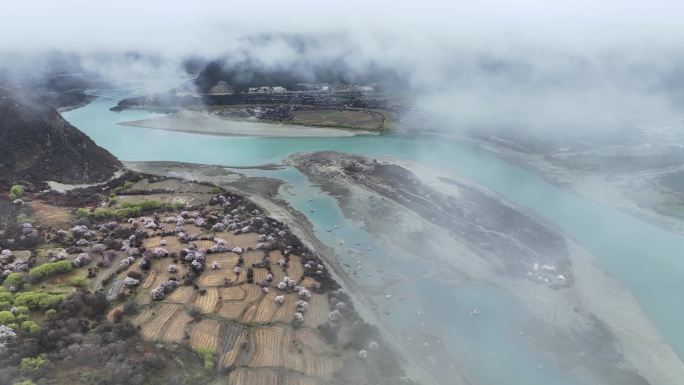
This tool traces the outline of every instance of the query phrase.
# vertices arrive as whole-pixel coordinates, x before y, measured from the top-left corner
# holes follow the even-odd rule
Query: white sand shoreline
[[[140,120],[116,123],[120,125],[153,129],[219,136],[283,137],[343,137],[363,135],[377,135],[377,132],[325,127],[315,127],[277,123],[254,122],[221,118],[205,112],[184,110],[164,116]]]

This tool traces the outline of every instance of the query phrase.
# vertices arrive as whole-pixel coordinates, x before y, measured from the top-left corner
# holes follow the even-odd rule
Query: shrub
[[[86,208],[79,208],[75,211],[75,215],[77,218],[81,218],[88,217],[90,214],[90,210]]]
[[[13,383],[13,385],[34,385],[36,384],[32,381],[28,379]]]
[[[33,333],[38,331],[40,328],[38,324],[33,321],[29,320],[22,322],[20,326],[22,330]]]
[[[20,293],[15,296],[14,300],[15,306],[27,306],[30,310],[42,309],[46,309],[54,307],[65,298],[61,295],[45,293],[46,292],[36,292],[30,291]]]
[[[24,192],[24,188],[22,185],[18,184],[14,184],[10,189],[9,198],[12,200],[19,199],[23,196]]]
[[[113,190],[114,193],[119,193],[132,187],[133,186],[133,182],[129,181],[126,181],[123,185],[119,186],[114,189]]]
[[[10,274],[9,275],[6,279],[5,278],[4,285],[5,287],[9,287],[13,286],[19,289],[21,288],[24,282],[22,273],[15,272]],[[0,293],[0,301],[2,300],[2,296]]]
[[[10,311],[6,310],[2,311],[0,311],[0,324],[5,325],[7,325],[15,322],[15,316]]]
[[[67,260],[61,260],[63,261],[52,262],[43,264],[38,266],[34,268],[29,271],[29,275],[34,282],[39,281],[52,276],[59,274],[68,272],[72,270],[73,266],[71,262]]]
[[[44,314],[46,318],[50,319],[50,318],[54,317],[57,313],[55,309],[48,309]]]
[[[36,222],[35,218],[32,217],[28,215],[21,213],[23,214],[19,214],[16,219],[17,223],[26,223],[33,224]]]
[[[213,370],[214,368],[214,353],[212,350],[205,348],[201,347],[197,349],[197,352],[200,357],[203,361],[204,368],[208,370]]]
[[[93,214],[93,217],[98,220],[110,219],[115,217],[115,214],[113,210],[106,208],[96,208]]]
[[[77,287],[82,287],[80,288],[87,286],[88,282],[87,278],[83,275],[77,275],[72,277],[71,277],[68,282],[70,286]]]
[[[34,358],[28,357],[23,358],[20,365],[20,369],[23,371],[34,371],[39,369],[43,367],[48,361],[45,354],[42,354]]]

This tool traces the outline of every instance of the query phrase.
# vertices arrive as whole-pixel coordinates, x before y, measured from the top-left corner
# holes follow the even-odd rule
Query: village
[[[390,384],[390,373],[399,381],[396,358],[383,344],[376,329],[362,321],[345,291],[332,278],[323,261],[284,226],[250,201],[210,185],[142,175],[128,172],[103,187],[79,189],[65,192],[32,192],[14,187],[6,208],[16,218],[0,236],[3,290],[0,314],[0,326],[24,334],[39,333],[49,314],[60,312],[60,302],[73,294],[90,290],[101,293],[110,304],[102,317],[113,324],[132,323],[142,339],[171,355],[194,353],[204,368],[199,376],[219,384],[313,384],[358,381]],[[9,350],[15,337],[6,337],[2,343]],[[44,358],[47,363],[56,352],[49,352]],[[28,378],[40,372],[22,371]],[[40,298],[40,304],[30,302],[35,296]]]

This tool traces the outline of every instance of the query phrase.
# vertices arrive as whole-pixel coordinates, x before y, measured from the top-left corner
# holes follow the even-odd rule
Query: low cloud
[[[4,4],[0,35],[0,55],[5,71],[30,68],[37,73],[46,71],[45,55],[56,52],[78,61],[84,69],[98,73],[117,85],[147,77],[176,77],[185,73],[184,61],[189,58],[208,60],[224,57],[228,63],[248,63],[259,67],[308,73],[325,66],[336,66],[357,77],[371,70],[384,70],[400,75],[414,95],[421,110],[455,127],[523,127],[545,130],[576,128],[591,129],[629,125],[642,118],[678,116],[684,103],[684,32],[679,15],[684,14],[684,2],[664,0],[654,2],[606,0],[599,4],[589,0],[445,1],[402,2],[381,0],[370,3],[354,0],[342,2],[304,1],[223,2],[205,1],[182,6],[166,1],[135,2],[130,0],[107,3],[87,1],[28,1]]]

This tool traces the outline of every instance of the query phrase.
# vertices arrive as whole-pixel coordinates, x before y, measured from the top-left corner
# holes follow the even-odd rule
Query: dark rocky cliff
[[[123,167],[121,163],[110,153],[97,145],[86,135],[70,124],[53,108],[29,98],[18,90],[9,91],[0,87],[0,182],[6,184],[18,181],[37,183],[48,180],[69,183],[91,183],[106,180],[117,170]]]

